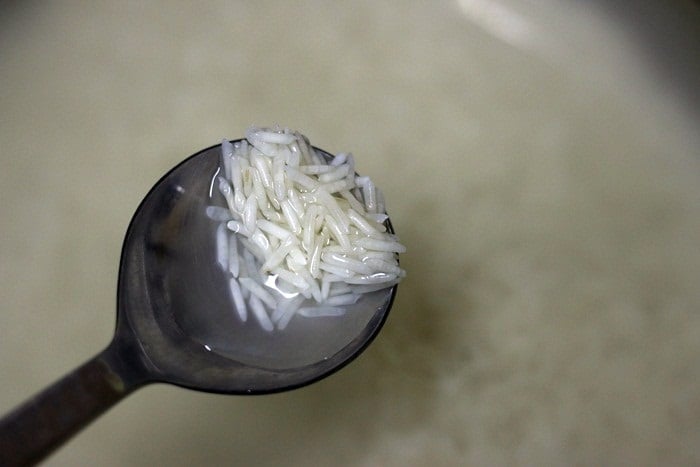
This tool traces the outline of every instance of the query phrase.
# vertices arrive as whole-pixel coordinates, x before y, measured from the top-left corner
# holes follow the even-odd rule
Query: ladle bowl
[[[223,279],[214,266],[213,247],[214,227],[203,213],[211,201],[209,185],[219,163],[221,145],[216,145],[198,152],[180,163],[159,180],[142,201],[128,227],[122,250],[118,284],[116,333],[106,349],[5,416],[0,422],[0,465],[26,465],[38,462],[106,410],[131,392],[149,383],[163,382],[201,391],[230,394],[261,394],[285,391],[312,383],[340,369],[361,353],[379,332],[391,308],[397,287],[369,294],[342,318],[290,325],[284,333],[267,333],[254,326],[243,326],[229,321],[231,303]],[[327,152],[314,148],[319,153],[331,159]]]

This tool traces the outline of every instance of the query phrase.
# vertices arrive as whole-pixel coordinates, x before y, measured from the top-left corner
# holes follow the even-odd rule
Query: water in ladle
[[[183,224],[183,234],[171,238],[171,246],[176,255],[155,255],[150,260],[158,262],[151,267],[167,272],[163,275],[164,287],[170,291],[172,312],[178,325],[185,335],[192,337],[208,351],[218,353],[242,363],[270,369],[289,369],[312,364],[332,356],[363,332],[372,318],[385,307],[391,293],[391,288],[363,295],[357,303],[345,306],[346,312],[343,316],[312,318],[295,316],[284,330],[264,331],[252,315],[243,323],[236,313],[230,292],[227,275],[223,274],[216,261],[216,230],[218,223],[205,216],[206,206],[214,204],[225,206],[224,198],[215,190],[210,198],[211,174],[199,180],[191,180],[187,191],[177,202],[189,204],[177,221]]]
[[[207,218],[204,213],[207,200],[198,200],[201,209],[193,209],[188,220],[189,230],[196,234],[196,238],[180,238],[177,242],[188,243],[188,248],[174,247],[183,254],[162,260],[163,265],[168,272],[164,278],[166,285],[172,292],[172,310],[178,325],[185,334],[195,339],[208,350],[228,357],[245,364],[274,369],[288,369],[309,365],[329,357],[347,345],[360,334],[373,316],[384,307],[390,295],[390,289],[367,294],[354,304],[345,307],[347,312],[342,316],[311,318],[295,316],[284,330],[264,331],[253,315],[249,316],[246,322],[242,322],[234,307],[227,277],[216,264],[215,234],[217,223]]]

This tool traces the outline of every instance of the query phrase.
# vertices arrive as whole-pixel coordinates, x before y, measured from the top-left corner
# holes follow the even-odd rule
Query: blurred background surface
[[[394,225],[409,250],[400,260],[409,273],[380,338],[356,361],[333,377],[292,393],[255,398],[208,395],[159,384],[140,390],[90,426],[46,462],[53,466],[318,465],[380,466],[463,465],[687,465],[700,463],[700,130],[698,87],[700,72],[700,10],[694,1],[596,2],[553,0],[454,0],[429,2],[37,2],[5,2],[0,25],[0,414],[104,348],[113,332],[118,262],[123,234],[140,200],[163,173],[187,156],[224,138],[240,138],[248,126],[278,124],[304,131],[315,145],[332,152],[353,151],[362,173],[371,175],[386,194]]]

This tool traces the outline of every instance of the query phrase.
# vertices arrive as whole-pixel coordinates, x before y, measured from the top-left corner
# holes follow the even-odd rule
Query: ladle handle
[[[15,409],[0,420],[0,467],[35,465],[84,427],[139,386],[128,377],[129,373],[118,359],[118,352],[114,345],[110,345],[107,349],[39,393]]]

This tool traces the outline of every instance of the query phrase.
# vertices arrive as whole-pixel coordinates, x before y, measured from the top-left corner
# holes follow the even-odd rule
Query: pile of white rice
[[[250,128],[245,139],[234,143],[224,140],[221,146],[221,165],[212,179],[210,197],[214,196],[215,186],[223,196],[226,206],[207,206],[207,215],[219,223],[216,232],[216,257],[218,265],[228,275],[233,305],[240,319],[246,322],[249,310],[265,331],[283,330],[294,316],[311,317],[341,316],[365,294],[394,286],[406,275],[398,263],[398,254],[406,250],[386,228],[387,216],[382,195],[370,179],[356,175],[353,155],[340,153],[329,161],[312,147],[302,134],[286,129]]]

